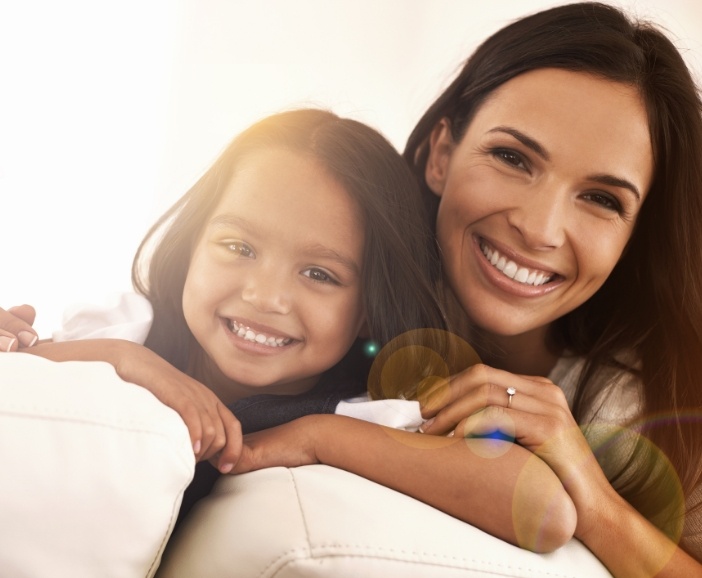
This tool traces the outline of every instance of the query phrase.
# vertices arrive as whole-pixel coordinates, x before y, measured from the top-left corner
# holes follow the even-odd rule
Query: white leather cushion
[[[281,578],[322,577],[345,578],[467,578],[471,577],[612,578],[600,562],[576,539],[551,554],[539,555],[515,547],[409,497],[350,473],[326,466],[316,465],[292,469],[273,468],[238,476],[225,476],[218,482],[212,494],[199,503],[171,541],[157,578]]]
[[[146,390],[120,380],[109,364],[93,362],[53,362],[24,353],[0,353],[0,540],[0,575],[15,578],[138,578],[153,576],[170,533],[186,486],[193,477],[194,459],[187,429],[178,415]]]

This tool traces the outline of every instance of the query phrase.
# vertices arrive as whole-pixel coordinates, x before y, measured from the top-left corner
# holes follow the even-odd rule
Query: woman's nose
[[[568,217],[569,196],[565,190],[554,187],[549,189],[543,188],[537,191],[529,191],[528,196],[522,196],[519,203],[508,212],[508,220],[511,226],[518,231],[527,247],[536,250],[550,250],[559,247],[564,243],[566,236],[566,225]]]
[[[284,274],[271,268],[266,269],[262,267],[254,271],[250,271],[244,280],[241,297],[243,301],[250,304],[258,311],[265,313],[278,313],[285,314],[290,312],[292,303],[292,294],[289,282]]]

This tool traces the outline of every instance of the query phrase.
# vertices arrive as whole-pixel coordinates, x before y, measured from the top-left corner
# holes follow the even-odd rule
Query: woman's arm
[[[433,408],[427,413],[435,418],[425,426],[426,433],[442,435],[452,430],[457,437],[470,436],[497,430],[511,433],[519,444],[541,458],[559,478],[572,499],[577,513],[576,535],[607,567],[616,578],[702,576],[702,566],[628,504],[612,487],[598,463],[582,431],[573,418],[561,389],[544,378],[532,378],[521,383],[511,400],[501,383],[503,372],[484,366],[475,366],[451,382],[451,394],[429,400]],[[471,373],[483,374],[477,379]]]
[[[573,504],[557,477],[541,460],[523,448],[505,441],[439,437],[401,431],[338,415],[316,415],[304,417],[284,425],[245,436],[245,444],[234,474],[274,466],[296,466],[314,463],[322,463],[347,470],[409,495],[509,542],[539,552],[552,551],[572,538],[576,522]],[[417,528],[418,531],[431,532],[431,528]]]
[[[237,461],[241,450],[242,436],[239,422],[210,389],[177,369],[146,347],[129,341],[117,339],[93,339],[72,341],[40,343],[22,351],[57,361],[104,361],[114,366],[117,373],[123,380],[143,387],[152,393],[163,403],[178,412],[188,427],[196,456],[200,460],[214,458],[223,474],[228,472]]]

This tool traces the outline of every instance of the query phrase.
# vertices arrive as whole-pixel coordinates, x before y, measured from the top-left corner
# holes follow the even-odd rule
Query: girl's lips
[[[538,297],[551,292],[561,285],[564,280],[563,276],[545,268],[534,262],[518,257],[513,253],[503,248],[498,249],[494,244],[481,237],[473,237],[473,246],[477,261],[487,280],[499,289],[519,297]]]

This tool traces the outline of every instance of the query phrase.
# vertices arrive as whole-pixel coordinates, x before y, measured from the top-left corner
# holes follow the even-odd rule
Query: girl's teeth
[[[482,243],[481,249],[486,258],[492,265],[506,276],[520,283],[536,286],[541,285],[551,280],[552,276],[539,272],[520,267],[514,262],[503,257],[495,250]]]
[[[292,338],[272,337],[261,333],[257,333],[249,328],[241,325],[234,320],[230,320],[229,325],[230,330],[239,337],[240,337],[248,341],[266,345],[272,347],[281,347],[292,342]]]

